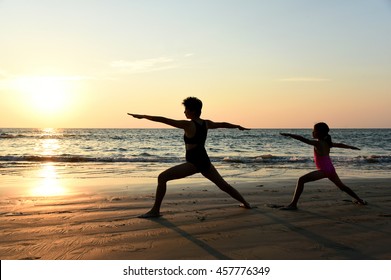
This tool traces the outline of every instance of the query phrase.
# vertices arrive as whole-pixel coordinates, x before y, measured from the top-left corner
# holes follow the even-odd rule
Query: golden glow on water
[[[64,182],[59,179],[58,168],[53,162],[46,162],[41,165],[35,176],[37,179],[32,186],[31,191],[31,195],[36,196],[55,196],[64,195],[67,193],[67,189],[63,186]],[[47,156],[53,156],[57,154],[61,147],[60,141],[57,139],[51,137],[59,132],[57,129],[49,128],[43,128],[41,134],[43,137],[39,142],[35,149],[42,155]]]
[[[64,195],[67,193],[67,189],[62,185],[58,177],[56,166],[51,163],[45,163],[38,172],[38,181],[32,189],[30,193],[34,196],[55,196]]]
[[[58,141],[58,139],[45,139],[42,143],[42,148],[45,150],[44,155],[53,155],[55,151],[59,149],[60,147]]]
[[[49,128],[45,128],[41,130],[41,135],[42,137],[36,146],[35,149],[39,154],[46,156],[56,155],[59,149],[61,148],[59,139],[51,138],[59,132],[57,129]]]
[[[50,128],[43,128],[41,129],[44,134],[54,134],[57,130],[58,129]]]

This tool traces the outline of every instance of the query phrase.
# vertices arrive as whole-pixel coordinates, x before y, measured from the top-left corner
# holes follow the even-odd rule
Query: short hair
[[[331,147],[333,146],[331,136],[329,135],[329,131],[330,131],[329,127],[326,123],[322,122],[321,122],[314,125],[314,128],[318,133],[320,137],[326,140],[326,141],[330,146]]]
[[[187,97],[187,98],[183,100],[182,104],[189,110],[195,112],[198,116],[198,118],[201,114],[202,107],[203,105],[201,100],[195,97]]]

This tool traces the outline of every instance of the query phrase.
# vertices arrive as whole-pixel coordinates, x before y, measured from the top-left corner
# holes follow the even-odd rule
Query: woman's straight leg
[[[224,180],[213,165],[212,164],[210,168],[207,172],[203,172],[202,175],[211,181],[222,190],[227,193],[233,198],[237,200],[242,203],[245,208],[251,208],[250,204],[245,200],[239,192]]]

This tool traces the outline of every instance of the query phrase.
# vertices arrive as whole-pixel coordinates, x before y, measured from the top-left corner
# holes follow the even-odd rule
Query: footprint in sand
[[[31,256],[33,257],[28,257],[22,258],[19,260],[34,260],[41,259],[41,257],[37,257]]]
[[[391,216],[391,214],[380,214],[377,216],[381,217],[385,217],[390,218]]]
[[[270,208],[274,208],[277,209],[285,207],[283,206],[285,205],[277,204],[266,204],[264,205]]]
[[[205,216],[201,216],[196,218],[198,219],[198,220],[202,222],[206,220],[206,217]]]

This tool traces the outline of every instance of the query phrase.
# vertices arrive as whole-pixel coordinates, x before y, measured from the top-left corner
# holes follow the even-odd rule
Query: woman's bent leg
[[[198,172],[196,168],[193,164],[189,163],[185,163],[172,167],[162,172],[158,177],[158,183],[156,191],[155,201],[153,206],[150,211],[138,217],[142,218],[146,218],[159,217],[160,215],[160,207],[166,193],[167,186],[167,182],[173,180],[184,178],[192,175]]]

